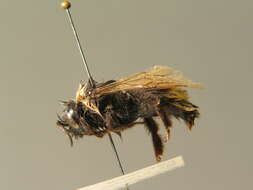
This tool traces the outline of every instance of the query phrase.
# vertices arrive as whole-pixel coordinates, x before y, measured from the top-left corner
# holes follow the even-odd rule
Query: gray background
[[[253,43],[252,31],[253,5],[252,0],[152,0],[73,0],[72,12],[90,64],[91,71],[97,80],[103,81],[128,75],[135,72],[142,71],[154,65],[167,65],[182,72],[188,77],[205,85],[205,90],[190,89],[193,102],[201,107],[201,116],[192,132],[187,131],[183,123],[176,121],[171,140],[166,146],[165,160],[182,154],[186,162],[186,167],[135,185],[130,189],[134,190],[161,189],[224,190],[251,189],[253,172],[252,159],[252,79]],[[0,189],[12,190],[16,189],[23,190],[71,190],[120,175],[114,156],[107,138],[101,140],[94,137],[86,137],[78,141],[74,147],[70,148],[68,138],[55,126],[56,114],[61,108],[57,101],[73,98],[79,81],[87,78],[69,26],[65,12],[59,8],[60,1],[41,1],[28,0],[24,1],[1,1],[0,10],[1,33],[0,38],[1,61],[0,78],[1,91],[0,164]],[[128,172],[142,168],[154,163],[153,149],[150,138],[141,125],[123,133],[123,143],[117,138],[115,138],[124,166]]]

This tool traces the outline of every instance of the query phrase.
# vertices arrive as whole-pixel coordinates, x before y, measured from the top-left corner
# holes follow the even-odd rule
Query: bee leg
[[[170,129],[172,126],[171,116],[168,109],[165,107],[159,107],[157,110],[157,112],[163,123],[165,127],[167,134],[164,138],[164,142],[167,142],[169,140],[170,136]]]
[[[160,136],[159,137],[158,130],[158,126],[154,119],[151,117],[147,117],[149,118],[144,118],[144,122],[146,127],[151,134],[154,148],[156,158],[157,162],[161,161],[161,158],[163,154],[163,143]]]
[[[118,119],[116,118],[112,111],[113,110],[107,110],[107,112],[105,114],[105,122],[106,126],[109,131],[115,131],[113,130],[119,126],[119,124]]]

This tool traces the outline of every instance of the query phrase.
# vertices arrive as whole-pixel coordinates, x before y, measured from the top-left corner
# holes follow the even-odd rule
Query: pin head
[[[71,3],[68,1],[63,1],[61,4],[61,8],[68,9],[71,7]]]

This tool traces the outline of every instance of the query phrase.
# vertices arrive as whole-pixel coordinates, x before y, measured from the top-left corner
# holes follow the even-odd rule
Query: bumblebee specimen
[[[160,117],[166,129],[166,135],[165,139],[168,140],[170,135],[170,130],[172,126],[172,117],[183,120],[190,130],[193,127],[195,118],[199,116],[198,107],[192,104],[189,100],[187,92],[183,87],[199,88],[202,86],[187,79],[179,72],[164,66],[156,66],[144,72],[137,73],[128,77],[117,80],[110,80],[104,83],[98,83],[91,79],[85,84],[80,84],[76,94],[76,99],[68,101],[63,103],[65,107],[62,115],[58,117],[57,124],[68,136],[73,146],[73,138],[77,139],[81,138],[85,135],[101,137],[109,133],[115,133],[121,136],[121,132],[134,126],[141,123],[145,126],[150,133],[152,138],[156,160],[160,161],[163,154],[163,140],[158,133],[158,125],[154,119],[156,117]]]

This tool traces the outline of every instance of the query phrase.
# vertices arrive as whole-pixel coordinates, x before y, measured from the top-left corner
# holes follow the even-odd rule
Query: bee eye
[[[70,119],[72,119],[73,113],[74,113],[73,109],[70,109],[67,113],[67,117]]]

